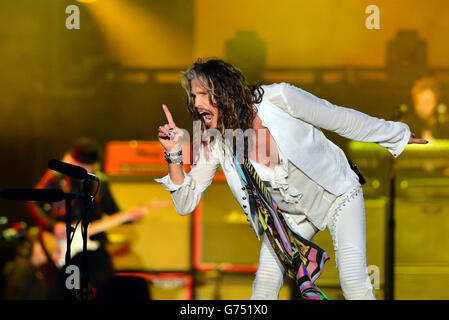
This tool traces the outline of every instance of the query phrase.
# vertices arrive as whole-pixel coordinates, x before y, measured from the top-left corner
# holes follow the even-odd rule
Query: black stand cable
[[[87,246],[88,236],[89,212],[95,195],[93,196],[89,193],[92,189],[92,184],[90,180],[86,179],[83,181],[84,209],[81,223],[81,227],[83,242],[83,251],[82,266],[81,289],[81,300],[88,300],[90,292],[88,286],[89,282],[88,259]]]
[[[65,200],[65,204],[66,214],[65,218],[66,226],[66,240],[67,242],[66,247],[65,262],[64,271],[65,271],[67,267],[71,265],[71,235],[74,230],[71,224],[71,213],[72,205],[71,207],[73,197],[72,196],[68,196]],[[70,299],[76,299],[76,294],[73,290],[69,290],[69,295]]]
[[[391,157],[389,163],[389,208],[387,212],[386,219],[385,260],[385,277],[384,300],[394,300],[395,278],[394,272],[395,260],[395,207],[396,189],[395,191],[396,183],[396,162],[395,158]],[[392,117],[392,121],[400,121],[407,111],[407,106],[401,105]]]
[[[386,221],[386,231],[385,254],[385,283],[384,300],[394,300],[394,287],[395,278],[394,274],[395,256],[395,199],[396,195],[395,188],[395,178],[396,174],[395,169],[395,159],[390,157],[389,166],[389,207],[387,212]]]

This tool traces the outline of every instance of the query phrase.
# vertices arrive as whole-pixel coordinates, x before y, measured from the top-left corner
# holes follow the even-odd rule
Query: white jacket
[[[292,163],[325,189],[336,196],[341,195],[359,183],[349,165],[346,157],[342,150],[325,137],[320,128],[332,131],[349,139],[366,142],[373,142],[386,147],[395,158],[405,149],[410,137],[410,129],[406,124],[379,119],[348,108],[336,106],[301,89],[285,83],[263,86],[264,94],[262,102],[256,106],[258,115],[273,137],[277,144],[279,149]],[[205,156],[205,149],[201,148],[199,161],[186,176],[182,185],[176,185],[171,182],[168,175],[155,181],[163,184],[166,189],[171,192],[172,197],[175,207],[179,214],[184,215],[188,214],[195,210],[207,188],[211,183],[218,166],[221,165],[231,191],[248,217],[259,239],[263,231],[256,215],[251,214],[249,208],[248,195],[237,171],[230,152],[226,152],[216,144],[211,147],[207,160]],[[327,212],[323,212],[307,218],[321,229]]]

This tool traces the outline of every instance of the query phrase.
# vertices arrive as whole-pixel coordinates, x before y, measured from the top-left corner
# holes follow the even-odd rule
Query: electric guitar
[[[86,246],[88,251],[94,251],[98,249],[100,245],[100,242],[96,240],[91,240],[90,237],[103,232],[111,228],[122,224],[128,222],[134,221],[135,212],[136,208],[127,211],[116,213],[101,219],[93,221],[88,225],[87,232],[87,239]],[[59,239],[52,233],[48,231],[42,231],[41,236],[43,247],[58,268],[62,268],[65,264],[65,257],[67,250],[67,238]],[[77,254],[83,251],[83,241],[80,223],[74,232],[70,247],[70,254],[72,259]],[[142,216],[148,213],[149,211],[158,210],[169,206],[169,202],[161,200],[153,200],[149,206],[141,206],[139,207],[143,212]]]

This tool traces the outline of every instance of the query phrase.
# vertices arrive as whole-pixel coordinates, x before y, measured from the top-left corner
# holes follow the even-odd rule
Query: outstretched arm
[[[285,83],[281,84],[281,93],[283,106],[279,106],[292,116],[308,123],[316,127],[331,131],[349,139],[365,142],[374,142],[386,148],[396,157],[402,152],[408,143],[426,143],[411,136],[410,130],[407,124],[400,122],[389,121],[373,117],[353,109],[334,105],[329,102],[301,89]]]

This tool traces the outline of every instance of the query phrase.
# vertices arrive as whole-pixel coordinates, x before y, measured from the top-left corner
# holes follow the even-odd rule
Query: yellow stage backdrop
[[[356,65],[367,65],[384,66],[385,43],[388,39],[393,38],[399,29],[417,29],[420,35],[429,40],[429,65],[434,66],[449,66],[449,44],[442,40],[449,32],[449,22],[448,18],[449,2],[444,0],[417,1],[403,0],[379,0],[375,1],[357,0],[336,1],[332,0],[296,0],[268,1],[253,0],[243,1],[234,0],[222,1],[198,0],[195,2],[194,21],[195,56],[205,56],[224,55],[226,41],[232,39],[236,32],[243,30],[254,31],[266,42],[267,52],[267,66],[273,67]],[[370,15],[365,13],[366,7],[374,4],[379,7],[380,21],[380,30],[368,30],[365,26],[365,20]]]

